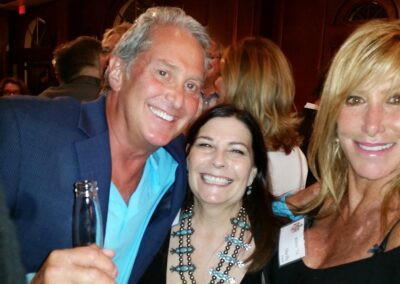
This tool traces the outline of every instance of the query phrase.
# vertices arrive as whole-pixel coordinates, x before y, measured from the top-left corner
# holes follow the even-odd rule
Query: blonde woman
[[[305,250],[305,257],[280,268],[276,257],[270,269],[271,283],[400,283],[400,86],[400,20],[395,21],[371,21],[358,28],[346,41],[339,50],[332,63],[322,93],[320,107],[316,119],[310,146],[310,166],[321,186],[318,196],[304,208],[304,212],[318,211],[309,215],[309,228],[304,232]]]
[[[261,124],[266,145],[269,150],[267,154],[270,168],[270,176],[273,194],[277,197],[289,192],[293,193],[305,187],[306,178],[308,170],[307,163],[305,156],[299,147],[301,143],[301,138],[297,131],[300,121],[297,115],[293,110],[293,105],[295,90],[291,68],[286,58],[278,46],[268,39],[262,38],[245,38],[236,44],[228,47],[224,54],[222,69],[222,77],[218,80],[217,84],[225,96],[225,102],[232,103],[241,108],[248,110]]]

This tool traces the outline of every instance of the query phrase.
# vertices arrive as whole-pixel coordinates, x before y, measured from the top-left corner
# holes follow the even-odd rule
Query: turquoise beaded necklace
[[[218,253],[219,262],[215,268],[210,268],[209,273],[211,277],[210,284],[221,283],[235,283],[235,279],[229,275],[230,271],[234,265],[241,267],[245,264],[237,258],[240,249],[248,250],[251,245],[244,243],[243,238],[246,230],[250,230],[250,226],[247,222],[247,214],[244,208],[241,207],[238,214],[235,218],[231,218],[232,230],[230,234],[225,237],[226,245],[224,251]],[[172,237],[179,237],[179,242],[178,247],[170,249],[170,254],[178,254],[179,265],[170,267],[170,271],[178,273],[183,284],[187,284],[186,275],[187,272],[191,284],[195,284],[196,282],[193,273],[196,269],[196,267],[192,262],[191,255],[195,249],[191,243],[191,237],[195,231],[192,227],[193,205],[183,211],[181,215],[180,225],[179,230],[172,232]],[[239,237],[236,236],[238,226],[240,228]],[[184,263],[184,256],[186,256],[186,263]],[[184,239],[186,239],[186,243],[184,246]]]

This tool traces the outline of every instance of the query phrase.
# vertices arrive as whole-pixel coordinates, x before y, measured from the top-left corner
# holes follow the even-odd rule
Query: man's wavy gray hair
[[[209,60],[207,53],[210,43],[210,39],[205,27],[190,16],[187,15],[182,9],[175,7],[153,7],[148,9],[142,14],[138,18],[133,26],[126,32],[124,34],[116,46],[113,52],[114,55],[119,57],[126,63],[127,73],[129,74],[131,65],[135,58],[142,52],[146,51],[152,45],[151,31],[158,26],[173,26],[180,27],[189,31],[198,41],[204,50],[205,59],[204,66],[206,71]]]

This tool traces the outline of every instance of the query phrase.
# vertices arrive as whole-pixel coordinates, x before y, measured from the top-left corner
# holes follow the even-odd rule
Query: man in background
[[[99,95],[103,73],[100,61],[100,57],[102,49],[100,41],[91,37],[86,36],[82,36],[57,47],[54,52],[54,62],[55,72],[60,85],[55,87],[50,87],[43,91],[39,96],[52,98],[64,96],[72,97],[81,101],[88,101],[96,99]]]

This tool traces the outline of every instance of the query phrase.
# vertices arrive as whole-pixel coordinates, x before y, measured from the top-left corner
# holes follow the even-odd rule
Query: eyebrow
[[[245,143],[241,142],[232,141],[234,142],[229,142],[228,145],[240,145],[244,147],[248,150],[250,150],[250,148]],[[204,139],[209,141],[213,141],[213,139],[211,137],[207,136],[199,136],[194,140],[197,141],[199,139]]]

